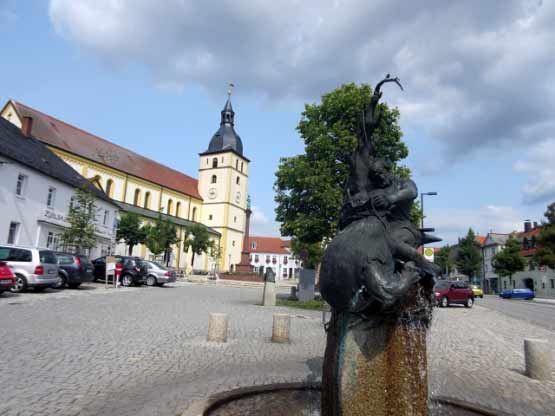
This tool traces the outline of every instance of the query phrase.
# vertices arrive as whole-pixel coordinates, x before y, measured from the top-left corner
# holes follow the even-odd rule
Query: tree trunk
[[[129,244],[128,255],[131,256],[132,256],[132,252],[133,250],[134,244]]]
[[[191,267],[193,270],[194,266],[195,253],[196,255],[195,251],[192,251],[192,254]]]

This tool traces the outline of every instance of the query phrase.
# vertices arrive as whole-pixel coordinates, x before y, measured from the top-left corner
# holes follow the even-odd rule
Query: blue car
[[[534,291],[530,289],[526,288],[523,288],[519,289],[512,289],[504,290],[499,293],[499,297],[509,299],[511,298],[516,299],[524,299],[529,300],[534,298],[535,296]]]

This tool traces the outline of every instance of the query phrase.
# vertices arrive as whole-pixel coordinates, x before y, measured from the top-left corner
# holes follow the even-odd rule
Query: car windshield
[[[153,261],[149,262],[149,263],[155,266],[159,269],[164,270],[168,270],[167,267],[157,262],[154,262]]]
[[[445,281],[440,281],[435,284],[434,289],[444,289],[449,288],[450,284],[449,282]]]

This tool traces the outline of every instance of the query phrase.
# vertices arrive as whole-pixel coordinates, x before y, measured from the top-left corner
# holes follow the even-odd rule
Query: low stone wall
[[[256,273],[223,273],[219,275],[219,278],[225,280],[243,281],[250,282],[264,282],[264,277]]]

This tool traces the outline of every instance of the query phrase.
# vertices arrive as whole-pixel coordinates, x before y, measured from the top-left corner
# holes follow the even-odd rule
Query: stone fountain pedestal
[[[361,416],[371,414],[375,416],[424,416],[429,415],[426,343],[427,318],[411,313],[419,307],[428,307],[429,298],[416,296],[415,290],[404,305],[400,308],[399,313],[392,316],[378,316],[370,320],[364,320],[352,313],[333,315],[328,332],[322,379],[322,416]]]

